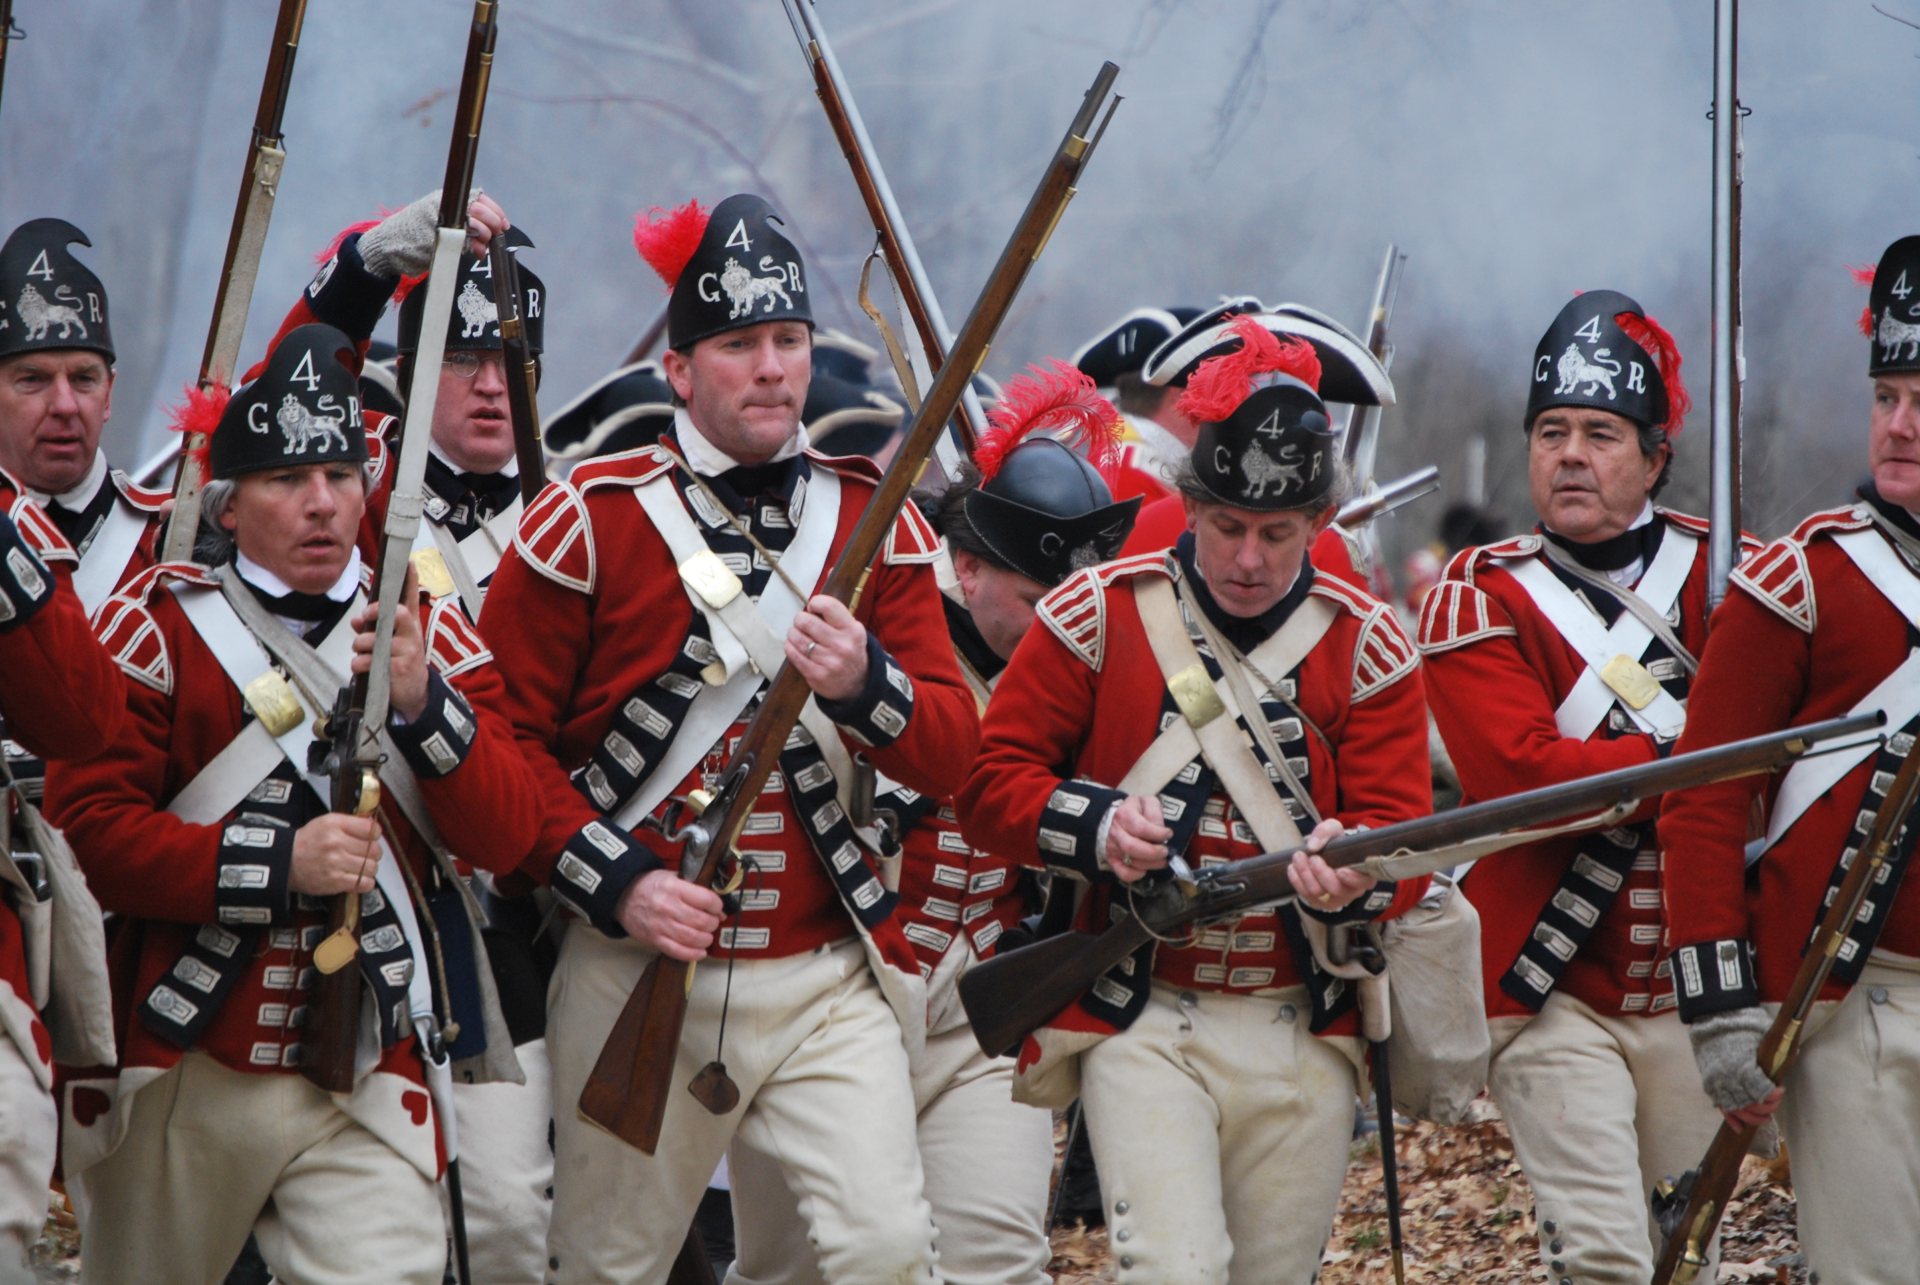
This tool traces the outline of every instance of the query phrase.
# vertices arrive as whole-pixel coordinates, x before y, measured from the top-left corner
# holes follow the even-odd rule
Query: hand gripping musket
[[[1335,519],[1343,529],[1352,532],[1377,518],[1392,512],[1437,490],[1439,486],[1437,466],[1429,465],[1389,484],[1373,488],[1367,493],[1350,500],[1340,508]]]
[[[1825,910],[1783,1002],[1757,1049],[1757,1061],[1771,1080],[1780,1084],[1802,1051],[1806,1023],[1865,899],[1881,878],[1899,846],[1912,850],[1920,827],[1910,824],[1920,795],[1920,738],[1916,738],[1900,765],[1861,848]],[[1652,1194],[1653,1210],[1666,1239],[1653,1278],[1655,1285],[1688,1285],[1706,1264],[1708,1248],[1734,1191],[1753,1130],[1723,1122],[1701,1163],[1677,1179],[1659,1184]]]
[[[999,259],[940,372],[915,415],[904,440],[819,592],[855,608],[866,578],[914,484],[1031,267],[1042,252],[1112,114],[1107,101],[1119,68],[1107,62],[1096,78]],[[579,1100],[581,1115],[650,1155],[657,1146],[687,1006],[690,964],[661,955],[648,963],[608,1037]],[[695,821],[675,837],[684,839],[682,874],[709,887],[721,888],[734,841],[775,766],[777,758],[810,693],[803,677],[788,663],[771,678],[758,710],[740,738],[714,796]],[[710,1111],[728,1109],[703,1090],[695,1094]]]
[[[231,387],[261,255],[285,159],[282,123],[306,8],[306,0],[281,0],[270,55],[266,68],[197,383],[201,392]],[[194,434],[180,444],[172,514],[168,519],[162,551],[163,561],[185,561],[192,557],[200,516],[205,435]]]
[[[1708,605],[1713,609],[1724,599],[1731,574],[1737,562],[1742,515],[1740,446],[1742,385],[1744,377],[1740,238],[1743,141],[1737,87],[1738,0],[1715,0],[1715,82],[1713,106],[1713,174],[1710,474],[1708,560]]]
[[[1374,829],[1349,832],[1328,844],[1322,854],[1329,866],[1356,869],[1386,881],[1426,874],[1468,858],[1569,830],[1619,824],[1646,800],[1674,791],[1782,768],[1831,740],[1858,737],[1880,726],[1885,716],[1876,712],[1802,726]],[[1025,1038],[1083,995],[1103,974],[1150,940],[1179,935],[1190,927],[1277,903],[1293,895],[1287,872],[1292,852],[1264,854],[1201,870],[1190,878],[1157,878],[1128,892],[1128,913],[1100,933],[1068,932],[984,960],[961,976],[958,991],[981,1048],[992,1056],[1016,1050]],[[1540,827],[1577,818],[1557,830]]]
[[[439,215],[439,226],[417,354],[413,367],[375,585],[378,614],[369,674],[356,676],[344,690],[326,729],[337,785],[334,809],[371,813],[378,797],[379,733],[385,727],[390,708],[393,633],[407,571],[407,560],[421,520],[425,461],[460,252],[466,238],[468,199],[496,32],[496,0],[476,0]],[[359,896],[343,895],[332,899],[330,934],[322,949],[338,944],[324,961],[316,950],[317,981],[304,1047],[303,1075],[330,1092],[351,1092],[358,1030],[360,971],[357,965]]]
[[[489,247],[489,266],[502,344],[503,369],[518,465],[521,497],[525,504],[531,505],[545,482],[545,465],[536,397],[539,368],[526,339],[522,299],[515,257],[501,235],[493,238]]]
[[[818,95],[872,223],[899,298],[919,340],[929,369],[937,375],[953,339],[859,112],[822,27],[814,0],[781,0],[812,70]],[[954,422],[963,439],[957,443],[943,435],[936,448],[938,461],[949,477],[954,477],[963,458],[970,453],[986,421],[984,412],[971,385],[962,394],[961,409]]]

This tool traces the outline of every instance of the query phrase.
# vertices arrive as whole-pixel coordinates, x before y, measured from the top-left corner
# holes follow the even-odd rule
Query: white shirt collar
[[[109,470],[104,451],[98,448],[87,473],[76,487],[54,496],[28,487],[28,493],[37,503],[43,506],[51,500],[56,501],[70,512],[81,512],[97,497],[100,486],[106,481]]]
[[[674,413],[674,435],[688,464],[698,476],[712,477],[741,466],[741,462],[710,441],[695,425],[684,407],[676,407]],[[766,463],[780,462],[801,454],[810,445],[805,425],[797,424],[795,432]]]

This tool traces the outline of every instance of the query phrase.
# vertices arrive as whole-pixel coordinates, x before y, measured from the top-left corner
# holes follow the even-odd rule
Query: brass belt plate
[[[269,670],[248,683],[242,691],[246,703],[270,734],[277,738],[291,731],[305,720],[305,711],[291,685],[279,671]]]
[[[1643,710],[1657,698],[1663,689],[1646,667],[1622,652],[1609,660],[1599,673],[1602,681],[1633,710]]]
[[[1225,707],[1203,664],[1195,663],[1177,672],[1167,679],[1167,685],[1179,710],[1192,727],[1199,728],[1225,713]]]
[[[719,610],[735,599],[743,590],[742,582],[725,564],[718,555],[709,550],[700,550],[679,565],[678,572],[684,583],[711,609]]]
[[[410,559],[416,571],[421,588],[436,600],[455,593],[455,585],[442,552],[437,548],[425,548],[413,552]]]

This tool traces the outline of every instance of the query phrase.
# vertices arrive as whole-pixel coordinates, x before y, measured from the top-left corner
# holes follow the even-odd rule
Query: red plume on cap
[[[656,205],[635,217],[633,236],[637,251],[672,290],[697,249],[706,229],[710,213],[697,199],[669,211]]]
[[[197,462],[204,478],[208,473],[208,455],[212,437],[231,398],[231,391],[222,385],[204,389],[189,384],[184,390],[183,401],[170,412],[169,426],[172,430],[184,434],[190,444],[194,435],[199,434],[201,439],[197,446],[190,447],[189,452]]]
[[[1653,318],[1629,312],[1622,312],[1615,315],[1615,321],[1631,340],[1654,357],[1660,375],[1667,392],[1668,415],[1663,423],[1657,426],[1671,436],[1677,434],[1685,417],[1691,409],[1691,401],[1681,378],[1681,355],[1670,333]]]
[[[1871,288],[1877,272],[1877,265],[1853,266],[1849,270],[1856,284],[1862,287]],[[1871,304],[1863,306],[1858,324],[1861,333],[1869,338],[1873,336],[1875,327]]]
[[[1203,361],[1188,381],[1187,389],[1178,402],[1178,409],[1196,423],[1219,423],[1227,419],[1248,398],[1257,376],[1276,372],[1297,378],[1317,393],[1322,366],[1311,344],[1291,337],[1283,339],[1246,314],[1234,317],[1227,330],[1243,341],[1238,349]]]
[[[1029,365],[1028,372],[1009,381],[988,416],[989,427],[976,445],[972,458],[984,482],[995,477],[1009,453],[1027,438],[1045,429],[1068,430],[1068,444],[1082,452],[1103,477],[1109,477],[1117,465],[1120,430],[1120,412],[1098,392],[1093,380],[1072,365],[1056,358],[1044,365]]]

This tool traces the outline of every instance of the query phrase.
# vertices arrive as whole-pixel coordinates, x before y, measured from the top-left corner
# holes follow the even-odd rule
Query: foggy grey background
[[[1096,328],[1138,304],[1208,303],[1223,291],[1308,302],[1361,327],[1385,243],[1396,239],[1409,257],[1395,325],[1399,406],[1386,413],[1379,475],[1386,479],[1433,461],[1454,489],[1469,438],[1487,436],[1489,501],[1510,528],[1528,524],[1519,424],[1532,345],[1572,290],[1610,286],[1633,295],[1678,336],[1695,402],[1667,503],[1705,507],[1712,61],[1711,1],[1403,0],[821,0],[820,11],[951,324],[958,327],[1101,59],[1118,61],[1123,105],[986,365],[1003,380],[1031,359],[1070,352]],[[528,257],[550,286],[544,407],[550,412],[619,360],[665,296],[629,239],[636,209],[757,189],[785,214],[809,260],[820,319],[871,339],[852,292],[871,235],[778,0],[506,0],[478,170],[482,183],[539,244]],[[270,0],[18,0],[0,120],[0,228],[46,214],[75,221],[95,242],[80,254],[108,284],[120,368],[107,450],[128,468],[164,443],[164,409],[195,376],[276,8]],[[1854,327],[1866,295],[1845,272],[1920,225],[1920,34],[1853,0],[1747,0],[1742,12],[1741,95],[1745,104],[1746,524],[1771,536],[1810,509],[1840,502],[1865,468],[1866,342]],[[242,357],[256,358],[334,231],[438,186],[470,6],[465,0],[311,0],[285,124],[288,160]],[[1426,539],[1441,508],[1432,498],[1388,524],[1391,547]],[[1920,22],[1920,0],[1881,0],[1891,11]]]

